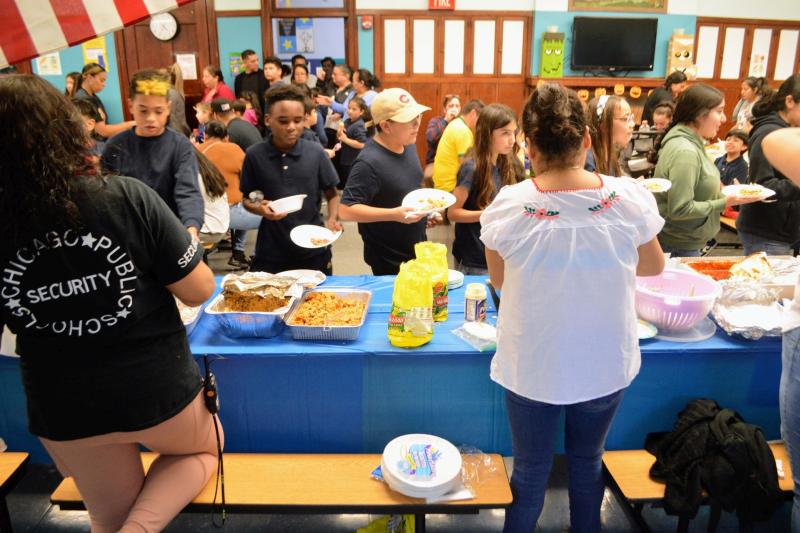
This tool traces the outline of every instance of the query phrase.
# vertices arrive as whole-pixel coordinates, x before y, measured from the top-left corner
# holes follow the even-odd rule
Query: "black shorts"
[[[271,258],[266,258],[254,257],[249,271],[256,271],[273,273],[277,273],[289,270],[304,269],[318,270],[322,272],[326,275],[332,275],[332,255],[331,248],[327,247],[320,254],[309,257],[297,259]]]

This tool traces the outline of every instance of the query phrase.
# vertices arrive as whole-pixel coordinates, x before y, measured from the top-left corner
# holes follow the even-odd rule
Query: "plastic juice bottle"
[[[487,294],[486,287],[480,283],[471,283],[467,285],[465,296],[465,316],[464,320],[468,322],[481,322],[485,320],[486,316],[486,308]]]

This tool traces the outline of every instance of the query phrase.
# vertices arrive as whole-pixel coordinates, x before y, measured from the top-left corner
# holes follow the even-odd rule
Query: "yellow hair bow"
[[[149,79],[151,80],[139,80],[136,84],[136,94],[139,94],[147,96],[151,95],[158,96],[167,96],[170,86],[168,82],[161,80]]]

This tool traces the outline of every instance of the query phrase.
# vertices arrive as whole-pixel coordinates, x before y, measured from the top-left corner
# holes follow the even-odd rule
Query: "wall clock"
[[[154,16],[150,19],[149,28],[154,37],[162,41],[168,41],[174,38],[178,30],[178,22],[172,14],[168,13],[162,13]]]

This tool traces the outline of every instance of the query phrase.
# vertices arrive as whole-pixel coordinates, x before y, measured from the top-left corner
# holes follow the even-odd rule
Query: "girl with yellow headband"
[[[168,96],[171,87],[169,77],[159,70],[144,70],[135,73],[131,78],[130,89],[129,109],[134,118],[135,126],[113,137],[106,145],[101,160],[102,167],[107,171],[137,178],[155,190],[178,217],[191,235],[197,239],[204,220],[204,201],[198,185],[198,165],[194,149],[188,139],[180,133],[167,127],[170,114],[170,102]]]

